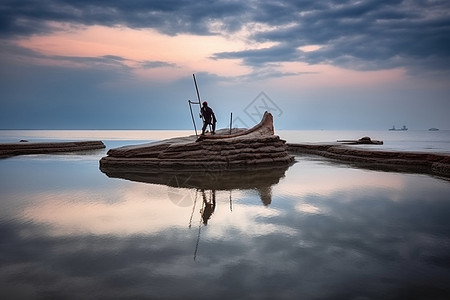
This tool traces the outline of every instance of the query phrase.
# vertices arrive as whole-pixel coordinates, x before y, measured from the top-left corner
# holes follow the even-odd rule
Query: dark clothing
[[[202,129],[202,135],[204,134],[208,124],[207,122],[204,122]],[[213,135],[215,132],[215,128],[216,124],[215,122],[211,124],[212,126],[212,128],[211,128]]]
[[[215,123],[216,121],[215,115],[213,111],[210,107],[206,106],[203,106],[201,109],[201,113],[203,117],[205,122],[208,124],[212,124],[212,122]]]
[[[217,120],[213,111],[210,107],[204,105],[201,109],[201,114],[203,118],[204,121],[202,129],[202,134],[204,134],[207,126],[208,124],[212,125],[212,133],[215,133],[215,128]]]

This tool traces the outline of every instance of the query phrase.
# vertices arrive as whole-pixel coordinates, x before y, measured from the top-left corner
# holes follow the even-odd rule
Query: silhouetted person
[[[200,133],[204,136],[207,125],[212,125],[212,134],[215,134],[215,129],[217,120],[213,111],[208,105],[208,104],[205,100],[202,104],[201,113],[201,117],[203,117],[203,122],[202,133]]]

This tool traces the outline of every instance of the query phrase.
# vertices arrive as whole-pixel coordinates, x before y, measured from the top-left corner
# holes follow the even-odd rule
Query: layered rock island
[[[198,137],[194,135],[186,137],[175,138],[146,144],[127,146],[108,150],[107,156],[100,159],[100,169],[105,173],[117,171],[144,170],[148,172],[158,170],[162,171],[179,170],[199,171],[224,170],[237,170],[241,169],[283,167],[293,162],[294,156],[288,153],[286,142],[274,134],[273,117],[270,113],[265,112],[260,123],[248,130],[240,130],[230,134],[218,133],[214,135],[206,135]]]

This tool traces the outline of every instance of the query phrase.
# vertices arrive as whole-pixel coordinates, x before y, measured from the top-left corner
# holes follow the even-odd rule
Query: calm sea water
[[[186,135],[188,131],[0,131],[0,142],[10,142],[25,139],[32,141],[100,139],[107,145],[107,149],[74,153],[21,156],[0,160],[0,293],[3,299],[141,299],[450,299],[450,182],[426,175],[382,172],[355,168],[316,157],[297,156],[295,164],[283,170],[227,174],[176,174],[171,178],[163,174],[105,174],[100,171],[98,162],[109,148]],[[379,148],[413,151],[450,152],[450,133],[446,131],[369,132],[343,131],[279,131],[279,135],[290,142],[332,142],[339,139],[355,139],[366,136],[386,142]]]

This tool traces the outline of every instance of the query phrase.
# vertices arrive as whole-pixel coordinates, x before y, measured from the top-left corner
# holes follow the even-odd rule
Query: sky
[[[394,125],[415,130],[432,128],[450,129],[450,2],[446,0],[341,0],[337,1],[277,0],[212,0],[208,1],[168,0],[163,1],[141,0],[0,0],[0,129],[193,129],[188,100],[198,101],[192,74],[196,75],[201,101],[207,101],[216,113],[219,128],[229,127],[231,114],[234,127],[252,127],[266,109],[274,114],[275,129],[322,130],[344,130],[351,129],[386,130]],[[194,104],[193,113],[197,124],[199,107]]]

